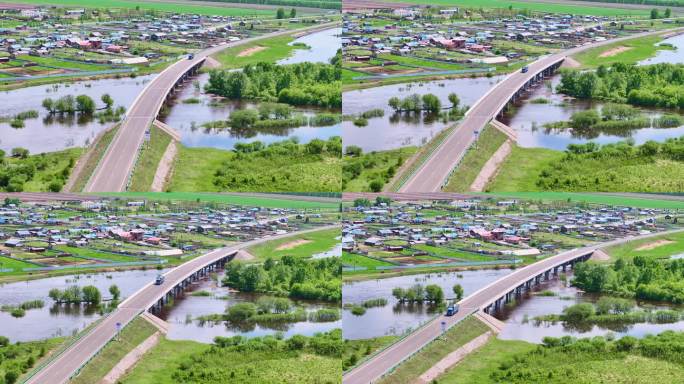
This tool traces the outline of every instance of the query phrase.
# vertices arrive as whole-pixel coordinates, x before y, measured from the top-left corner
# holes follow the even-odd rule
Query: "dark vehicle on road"
[[[453,304],[448,307],[445,315],[448,316],[452,316],[459,312],[459,305],[457,304]]]
[[[188,56],[188,60],[190,60],[194,59],[194,54],[189,54]]]
[[[162,285],[164,283],[165,279],[166,278],[162,275],[158,275],[156,278],[155,283],[153,284],[158,285]]]
[[[529,69],[529,67],[528,66],[524,66],[521,71],[523,73],[527,73]]]

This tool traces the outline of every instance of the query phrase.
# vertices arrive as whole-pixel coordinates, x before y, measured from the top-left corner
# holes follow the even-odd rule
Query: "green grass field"
[[[538,190],[539,188],[536,184],[537,178],[541,171],[551,163],[560,159],[564,156],[563,152],[542,148],[525,148],[514,146],[509,155],[501,166],[496,176],[487,185],[485,190],[499,192],[530,191]]]
[[[343,190],[350,192],[371,192],[370,183],[375,180],[379,180],[384,181],[387,175],[387,170],[394,165],[396,169],[400,159],[402,164],[414,155],[419,147],[411,146],[391,150],[366,153],[357,158],[356,157],[344,156],[343,163],[347,165],[353,162],[361,162],[364,166],[359,176],[350,180],[345,180]]]
[[[86,365],[82,369],[79,374],[70,381],[71,384],[87,384],[98,383],[124,356],[157,331],[155,327],[145,320],[139,317],[137,317],[122,330],[120,334],[119,340],[112,340]]]
[[[649,14],[649,11],[645,9],[626,9],[602,7],[598,5],[592,5],[582,6],[558,3],[544,3],[521,1],[487,0],[399,0],[399,2],[404,2],[416,4],[424,4],[471,8],[503,8],[524,9],[541,12],[582,15],[609,16],[623,15],[632,16],[645,16]]]
[[[340,241],[336,238],[340,236],[340,228],[333,228],[304,234],[266,242],[250,248],[248,250],[252,255],[256,256],[258,260],[264,260],[269,257],[277,260],[286,255],[289,255],[301,258],[308,258],[315,254],[325,252],[330,250]]]
[[[273,354],[264,352],[248,350],[244,352],[225,353],[229,356],[223,361],[224,365],[219,365],[207,369],[209,376],[193,382],[202,383],[207,382],[216,383],[220,382],[249,383],[339,383],[341,365],[339,358],[322,356],[305,353],[296,354],[288,353]],[[174,341],[162,339],[158,346],[145,355],[132,370],[120,380],[120,384],[175,384],[179,383],[172,375],[182,364],[201,364],[193,361],[194,357],[202,356],[212,346],[192,341]],[[231,380],[221,376],[228,369],[235,371],[237,378]]]
[[[485,194],[491,196],[500,196],[510,198],[530,199],[548,201],[554,201],[565,200],[598,204],[603,204],[615,206],[627,206],[639,208],[683,209],[684,209],[684,201],[675,201],[662,199],[658,199],[658,195],[653,195],[653,198],[649,198],[622,196],[608,194],[592,193],[562,192],[493,192]]]
[[[113,261],[114,262],[123,262],[140,261],[140,259],[133,257],[126,256],[113,253],[103,252],[85,248],[74,247],[63,245],[54,247],[58,250],[69,253],[75,256],[79,256]]]
[[[344,349],[342,357],[343,364],[343,368],[348,369],[355,365],[351,363],[355,360],[359,362],[367,356],[391,344],[397,340],[398,336],[383,336],[370,339],[345,340],[344,345]]]
[[[32,155],[28,159],[10,158],[6,158],[6,164],[13,166],[32,163],[35,168],[35,173],[31,179],[24,183],[24,191],[31,192],[46,192],[50,190],[49,185],[54,181],[62,180],[64,169],[69,168],[69,172],[84,150],[83,148],[73,148],[65,150]]]
[[[20,272],[24,268],[31,268],[37,267],[37,265],[20,261],[2,256],[0,256],[0,269],[11,269],[15,272]],[[8,273],[7,271],[2,273]]]
[[[468,191],[485,164],[506,140],[507,136],[496,128],[488,125],[481,133],[476,144],[467,151],[462,160],[450,177],[447,185],[443,190],[447,192],[464,192]]]
[[[232,194],[202,193],[194,192],[168,192],[164,193],[144,192],[125,192],[123,193],[103,193],[100,195],[106,195],[122,197],[141,198],[152,200],[157,200],[172,201],[174,200],[183,201],[211,202],[249,206],[275,208],[312,209],[338,209],[339,205],[337,202],[332,203],[324,202],[300,200],[278,198],[276,194],[272,199],[267,197]]]
[[[648,36],[615,43],[581,52],[573,57],[582,64],[582,68],[594,68],[600,65],[609,66],[616,63],[620,63],[631,64],[646,59],[655,55],[658,50],[667,49],[673,49],[666,46],[656,46],[657,43],[663,40],[661,36]],[[627,49],[613,55],[600,56],[614,49],[623,49]]]
[[[336,192],[340,190],[341,180],[341,158],[313,155],[303,155],[294,157],[286,154],[275,156],[263,157],[245,156],[238,158],[234,152],[212,148],[192,148],[180,145],[172,176],[167,189],[171,191],[196,192],[219,192],[228,190],[238,192]],[[223,189],[214,184],[215,176],[217,171],[230,167],[230,174],[238,183],[237,188]],[[242,182],[247,178],[249,182]]]
[[[343,252],[342,257],[342,261],[343,265],[358,267],[364,267],[369,269],[373,269],[379,266],[392,266],[393,264],[386,262],[381,261],[360,255],[356,254],[352,254],[347,252]]]
[[[442,246],[438,247],[421,244],[419,245],[415,245],[413,248],[427,252],[431,254],[446,257],[457,259],[465,261],[491,261],[494,259],[492,257],[480,254],[462,251],[455,249],[450,249]],[[444,262],[449,262],[449,260],[444,260]]]
[[[139,156],[132,175],[129,190],[133,192],[142,192],[150,190],[160,161],[164,154],[168,146],[171,141],[171,137],[165,132],[153,125],[150,132],[150,140],[144,143],[140,151]]]
[[[294,49],[301,49],[287,44],[295,39],[291,36],[279,36],[267,39],[261,39],[257,41],[224,50],[214,56],[221,64],[223,68],[231,69],[236,68],[241,68],[249,64],[260,62],[274,62],[288,57]],[[251,54],[247,53],[253,50]]]
[[[684,253],[684,232],[670,234],[641,240],[633,241],[604,249],[611,258],[611,261],[621,258],[631,259],[635,256],[641,256],[659,259],[667,259],[673,256]]]
[[[473,317],[469,316],[459,323],[455,325],[439,338],[435,340],[403,363],[390,374],[379,381],[380,384],[400,384],[416,382],[420,375],[422,374],[451,352],[462,346],[490,329],[480,321]]]
[[[154,1],[102,0],[12,0],[13,3],[17,3],[51,5],[75,7],[100,8],[120,8],[129,9],[138,7],[145,9],[174,13],[185,13],[207,15],[236,16],[266,16],[275,17],[275,11],[269,10],[242,8],[232,8],[228,6],[211,6],[189,2],[182,4],[172,2]]]

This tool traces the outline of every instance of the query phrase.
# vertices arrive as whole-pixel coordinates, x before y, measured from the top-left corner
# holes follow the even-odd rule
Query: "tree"
[[[458,107],[460,103],[460,99],[457,94],[453,93],[451,93],[448,95],[448,99],[452,104],[452,108],[456,108]]]
[[[12,384],[16,383],[19,377],[19,373],[17,371],[13,370],[10,370],[5,373],[5,378],[4,376],[5,382],[7,384]]]
[[[29,150],[24,148],[18,147],[11,149],[11,151],[12,157],[16,157],[24,159],[28,157],[29,155]]]
[[[98,288],[94,286],[90,285],[82,288],[82,296],[83,296],[82,300],[87,303],[95,305],[99,304],[101,301],[101,294]]]
[[[279,19],[284,19],[285,17],[285,10],[282,8],[278,8],[276,18]]]
[[[259,118],[258,113],[255,109],[251,109],[236,110],[232,111],[229,116],[231,128],[248,128],[257,122]]]
[[[459,284],[455,284],[452,289],[453,289],[453,291],[456,296],[456,300],[459,301],[463,298],[464,291],[462,286]]]
[[[563,311],[563,320],[570,322],[580,322],[586,320],[595,314],[594,306],[589,303],[579,303],[566,308]]]
[[[664,11],[664,16],[665,18],[669,18],[671,15],[671,10],[670,8],[666,8],[665,13]]]
[[[369,187],[372,192],[380,192],[382,189],[384,185],[384,184],[381,180],[377,180],[377,179],[370,182]]]
[[[111,109],[114,103],[114,101],[112,97],[108,94],[103,94],[101,97],[102,102],[105,103],[107,109]]]
[[[232,322],[242,322],[246,321],[257,314],[256,305],[250,302],[236,304],[228,308],[227,313],[227,319]]]
[[[659,17],[658,9],[654,8],[652,10],[651,8],[650,17],[652,19],[658,19]]]
[[[109,288],[109,293],[111,294],[114,301],[118,301],[121,293],[119,287],[116,285],[111,285]]]
[[[368,207],[372,206],[372,203],[366,198],[356,198],[353,203],[354,207]]]
[[[290,14],[290,18],[295,18],[297,13],[296,9],[295,8],[291,8]]]
[[[76,98],[76,109],[80,112],[87,114],[92,114],[96,108],[95,103],[92,98],[86,95],[78,95]]]
[[[361,155],[362,153],[362,148],[358,147],[360,146],[350,145],[345,148],[345,154],[349,156],[353,156],[357,157]]]
[[[55,104],[54,100],[50,98],[47,98],[43,100],[42,105],[49,113],[54,113],[55,111]]]
[[[388,105],[395,110],[395,111],[399,109],[400,107],[401,100],[398,97],[394,96],[388,100]]]
[[[432,94],[426,94],[422,96],[422,101],[423,109],[430,113],[439,113],[441,109],[441,103],[440,99],[436,96]]]
[[[312,140],[306,144],[306,149],[308,153],[313,154],[319,154],[323,153],[325,146],[325,141],[324,141],[320,139],[314,139]]]
[[[442,303],[444,300],[444,294],[442,288],[438,285],[432,284],[425,287],[425,300],[431,302],[438,304]]]

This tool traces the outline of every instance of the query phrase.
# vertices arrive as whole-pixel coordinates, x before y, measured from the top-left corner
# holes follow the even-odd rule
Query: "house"
[[[23,241],[20,239],[15,238],[11,238],[7,240],[4,243],[5,246],[14,248],[23,246]]]

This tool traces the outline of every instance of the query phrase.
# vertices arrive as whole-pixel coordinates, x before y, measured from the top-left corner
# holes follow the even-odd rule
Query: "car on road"
[[[454,305],[450,305],[447,309],[445,316],[452,316],[459,312],[459,305],[457,304],[452,304]]]
[[[191,60],[194,59],[194,54],[189,54],[187,58],[189,59],[187,60]]]
[[[165,279],[166,278],[162,275],[158,275],[156,278],[155,283],[153,284],[158,285],[162,285],[164,283]]]
[[[527,66],[523,66],[521,72],[523,73],[527,73],[529,69],[529,67]]]

